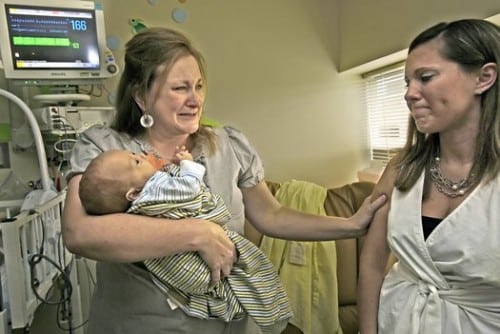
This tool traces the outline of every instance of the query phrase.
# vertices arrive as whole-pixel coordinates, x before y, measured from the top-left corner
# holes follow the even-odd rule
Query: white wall
[[[386,55],[406,48],[411,39],[418,33],[431,25],[443,21],[447,21],[462,18],[485,18],[500,13],[500,1],[496,0],[421,0],[417,1],[385,0],[372,1],[366,0],[346,0],[339,2],[339,11],[343,14],[339,16],[340,34],[340,47],[341,53],[338,59],[338,70],[343,71]]]
[[[210,1],[188,1],[184,4],[162,1],[151,7],[146,1],[141,2],[132,0],[118,1],[103,1],[105,12],[114,14],[107,16],[107,34],[119,37],[122,44],[132,36],[128,18],[141,18],[148,27],[158,25],[176,28],[188,34],[195,42],[206,57],[208,68],[208,91],[206,112],[208,116],[241,129],[250,139],[262,156],[266,166],[267,179],[282,181],[293,178],[308,180],[325,185],[333,185],[355,180],[355,169],[363,165],[363,130],[360,124],[363,112],[358,94],[359,82],[352,78],[339,79],[335,66],[335,56],[337,52],[337,18],[336,1],[321,0],[235,1],[214,0]],[[185,9],[188,19],[182,24],[174,22],[170,16],[175,7]],[[120,48],[114,54],[121,61],[124,48]]]

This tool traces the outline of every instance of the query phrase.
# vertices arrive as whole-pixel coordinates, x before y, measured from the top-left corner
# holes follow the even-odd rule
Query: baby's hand
[[[177,147],[176,153],[175,156],[178,161],[185,160],[193,160],[193,158],[191,154],[184,146],[181,147]]]

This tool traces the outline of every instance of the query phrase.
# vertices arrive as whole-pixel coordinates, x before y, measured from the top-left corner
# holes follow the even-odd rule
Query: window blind
[[[365,98],[368,122],[371,159],[373,163],[385,165],[396,154],[398,150],[404,146],[406,140],[407,126],[409,112],[404,99],[404,95],[406,90],[404,79],[404,65],[400,64],[375,72],[369,73],[364,75]]]

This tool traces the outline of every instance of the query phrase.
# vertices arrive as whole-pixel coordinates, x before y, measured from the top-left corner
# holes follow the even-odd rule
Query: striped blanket
[[[228,277],[224,278],[217,284],[211,286],[211,273],[209,268],[197,252],[187,252],[159,258],[145,260],[144,263],[151,273],[156,284],[172,298],[187,315],[204,319],[215,318],[230,321],[240,319],[247,315],[251,316],[264,333],[280,333],[292,315],[291,309],[285,292],[271,262],[259,248],[239,234],[226,228],[224,224],[231,217],[219,195],[211,193],[203,183],[200,191],[179,201],[174,189],[169,196],[165,196],[165,192],[155,192],[155,198],[142,201],[135,201],[128,212],[144,215],[174,219],[193,217],[209,220],[222,225],[235,245],[239,257]],[[156,187],[161,186],[161,182],[157,182]]]

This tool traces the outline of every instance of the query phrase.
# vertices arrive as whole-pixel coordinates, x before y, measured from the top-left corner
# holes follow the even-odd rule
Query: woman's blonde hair
[[[111,128],[126,133],[133,137],[143,134],[145,130],[140,124],[142,112],[134,99],[134,94],[138,93],[143,96],[147,94],[158,75],[166,76],[176,61],[186,56],[191,56],[195,58],[199,67],[205,87],[207,82],[204,60],[200,52],[195,48],[187,37],[179,32],[171,29],[158,27],[142,30],[127,42],[125,52],[125,65],[119,83],[116,99],[116,107],[117,113]],[[210,153],[216,149],[216,140],[212,131],[207,127],[200,125],[198,131],[191,135],[191,141],[196,145],[202,142],[207,142]]]

